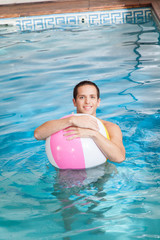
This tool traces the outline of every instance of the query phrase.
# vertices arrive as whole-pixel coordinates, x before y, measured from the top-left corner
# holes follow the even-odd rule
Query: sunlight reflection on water
[[[2,47],[0,51],[1,57],[0,87],[1,109],[0,137],[1,141],[0,149],[1,153],[0,162],[1,195],[0,234],[5,239],[77,239],[81,238],[101,240],[108,239],[112,240],[120,239],[124,240],[138,238],[146,239],[160,238],[159,221],[159,162],[159,110],[159,66],[160,56],[159,33],[152,21],[148,23],[133,25],[128,24],[111,26],[87,27],[80,27],[79,31],[53,30],[21,34],[14,33],[1,36],[0,42]],[[75,84],[84,79],[92,80],[101,88],[101,105],[97,112],[98,117],[118,124],[122,129],[127,156],[126,161],[120,165],[109,162],[94,169],[71,171],[57,170],[50,165],[46,156],[44,142],[37,142],[33,137],[33,131],[39,125],[48,120],[58,118],[71,113],[75,110],[72,104],[72,90]]]

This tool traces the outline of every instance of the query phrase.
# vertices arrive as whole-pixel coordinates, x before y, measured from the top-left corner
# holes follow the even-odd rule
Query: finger
[[[67,136],[71,136],[76,134],[76,132],[69,132],[62,135],[66,137]]]
[[[77,127],[69,127],[63,130],[65,132],[72,131],[77,129]]]
[[[92,125],[98,128],[98,124],[96,120],[95,119],[91,119],[91,121],[90,121]]]
[[[77,129],[71,129],[73,130],[65,131],[64,132],[63,136],[64,134],[64,136],[67,135],[72,135],[79,132],[78,131]]]
[[[81,138],[77,135],[73,135],[71,136],[66,138],[67,141],[70,141],[74,139]]]
[[[92,125],[91,123],[89,128],[93,129],[94,130],[99,130],[99,127],[97,123],[98,122],[94,123],[96,122],[92,122]]]

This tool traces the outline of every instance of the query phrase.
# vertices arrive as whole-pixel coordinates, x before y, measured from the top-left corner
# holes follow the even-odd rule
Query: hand
[[[65,132],[64,136],[68,137],[65,139],[70,140],[72,140],[78,138],[92,138],[94,135],[95,137],[96,131],[90,129],[75,127],[69,127],[69,128],[62,130]]]
[[[72,116],[73,126],[83,128],[91,129],[97,131],[99,131],[99,127],[97,122],[96,119],[95,119],[92,117],[87,115],[83,115],[81,116]]]

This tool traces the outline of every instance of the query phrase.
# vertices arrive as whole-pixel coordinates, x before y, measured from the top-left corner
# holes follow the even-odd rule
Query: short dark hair
[[[74,88],[73,93],[73,98],[76,99],[78,92],[78,88],[85,85],[90,85],[95,87],[97,91],[97,97],[99,100],[100,96],[100,91],[97,85],[94,83],[90,81],[84,80],[86,81],[82,81],[77,84]]]

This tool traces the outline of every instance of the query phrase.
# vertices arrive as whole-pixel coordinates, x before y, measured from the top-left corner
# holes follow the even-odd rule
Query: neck
[[[77,114],[87,114],[87,113],[78,112],[77,110]],[[96,117],[96,113],[92,114],[88,114],[89,115]]]

